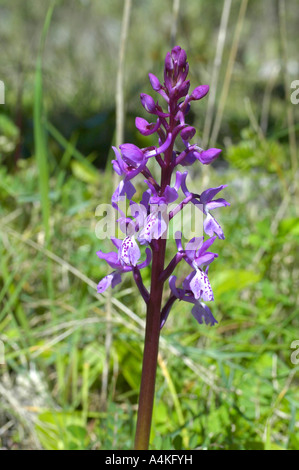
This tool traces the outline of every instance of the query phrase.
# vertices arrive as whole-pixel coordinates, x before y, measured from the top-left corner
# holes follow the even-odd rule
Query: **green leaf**
[[[75,177],[82,181],[86,183],[96,184],[99,180],[99,175],[96,169],[91,169],[82,163],[77,161],[72,161],[71,164],[71,168],[73,173]]]
[[[49,450],[67,450],[70,442],[75,440],[83,436],[83,422],[80,412],[65,412],[47,411],[42,413],[38,417],[38,421],[36,425],[36,431],[39,439],[44,449]]]
[[[224,293],[230,291],[236,292],[237,291],[241,291],[245,288],[256,283],[260,280],[261,276],[260,274],[253,271],[245,270],[225,270],[218,274],[212,279],[213,285],[213,289],[215,296],[215,298],[219,297]]]
[[[298,235],[299,233],[299,218],[295,217],[293,217],[282,220],[279,225],[279,236],[284,236],[289,234]]]
[[[173,445],[176,451],[177,450],[182,450],[183,442],[182,437],[181,435],[177,435],[173,440]]]

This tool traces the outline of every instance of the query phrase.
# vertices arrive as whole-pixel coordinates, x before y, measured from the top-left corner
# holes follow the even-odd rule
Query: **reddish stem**
[[[143,359],[142,374],[140,390],[138,412],[134,450],[144,450],[148,449],[153,409],[157,363],[159,343],[161,315],[161,304],[162,300],[163,284],[159,279],[160,275],[163,272],[165,255],[166,239],[159,239],[157,248],[153,253],[150,299],[148,303],[147,310],[146,326]]]

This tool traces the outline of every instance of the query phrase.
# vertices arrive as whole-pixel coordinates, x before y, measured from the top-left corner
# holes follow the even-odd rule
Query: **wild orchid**
[[[149,78],[152,87],[166,104],[165,109],[149,95],[141,93],[141,104],[151,116],[152,123],[138,116],[135,122],[137,130],[144,136],[157,135],[159,145],[140,149],[134,144],[126,143],[117,148],[113,147],[115,158],[112,162],[114,170],[122,179],[112,197],[112,205],[119,214],[118,222],[124,235],[122,239],[111,238],[116,250],[106,254],[101,251],[97,253],[100,259],[104,259],[113,270],[98,285],[98,292],[102,294],[109,286],[113,288],[120,283],[122,274],[131,272],[141,295],[146,305],[146,325],[142,372],[135,442],[135,449],[148,449],[153,405],[160,330],[165,324],[172,308],[177,300],[192,303],[191,313],[200,324],[213,325],[217,322],[206,302],[215,300],[209,277],[209,267],[218,255],[208,251],[217,238],[224,239],[223,229],[211,213],[215,209],[229,205],[224,198],[214,198],[226,185],[206,189],[199,194],[191,192],[187,187],[188,171],[182,171],[179,167],[186,167],[198,162],[204,165],[212,163],[221,153],[221,149],[213,148],[205,150],[191,142],[197,130],[185,122],[192,103],[205,97],[209,90],[207,85],[198,86],[189,94],[190,82],[187,78],[189,67],[185,50],[177,46],[165,55],[164,80],[163,85],[156,76],[150,73]],[[187,204],[193,204],[204,218],[203,229],[207,237],[202,236],[194,237],[185,244],[182,240],[183,233],[179,231],[175,232],[176,252],[166,267],[165,263],[168,223],[181,212]],[[132,181],[138,175],[144,175],[146,186],[141,199],[138,203],[133,199],[137,191]],[[181,262],[187,263],[191,271],[178,285],[174,271]],[[151,283],[149,289],[144,285],[141,270],[151,264]],[[155,179],[148,166],[153,160],[160,169],[160,180]],[[129,202],[130,216],[120,208],[120,203],[124,198]],[[166,302],[162,305],[164,288],[169,293]],[[145,256],[143,261],[140,248],[146,245]],[[179,139],[183,150],[179,151],[175,145]],[[181,193],[184,198],[174,206]]]

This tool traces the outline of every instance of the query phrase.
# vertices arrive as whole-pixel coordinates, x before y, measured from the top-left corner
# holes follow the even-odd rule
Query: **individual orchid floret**
[[[113,288],[121,282],[121,274],[145,268],[151,263],[151,250],[147,248],[146,251],[146,259],[138,264],[137,263],[140,257],[140,252],[135,241],[127,240],[128,237],[123,240],[112,238],[112,241],[118,250],[118,252],[103,253],[100,249],[97,253],[97,255],[100,259],[104,259],[114,271],[103,278],[98,285],[98,293],[102,293],[110,286]]]
[[[182,139],[186,147],[186,149],[179,154],[176,159],[176,165],[180,164],[183,166],[188,166],[193,164],[197,159],[201,163],[205,165],[212,163],[215,159],[219,157],[219,156],[222,151],[221,149],[213,148],[205,150],[201,149],[197,144],[191,144],[187,141],[191,139],[184,139],[185,134],[182,130],[181,135]]]
[[[183,192],[191,201],[195,205],[207,216],[204,222],[204,229],[205,233],[211,237],[215,235],[220,239],[225,239],[224,234],[222,229],[220,225],[216,220],[210,213],[210,210],[220,207],[228,206],[230,205],[225,199],[221,198],[215,200],[213,199],[215,195],[228,185],[222,185],[216,188],[211,188],[205,191],[200,195],[194,194],[189,191],[186,185],[186,178],[189,172],[184,172],[181,176],[180,180],[181,188]]]
[[[159,117],[156,123],[150,123],[145,119],[140,117],[136,117],[135,121],[135,125],[138,130],[142,135],[147,136],[154,134],[158,130],[160,126],[160,122]]]
[[[121,155],[119,151],[114,147],[112,147],[116,157],[116,160],[112,160],[113,170],[120,176],[124,176],[127,181],[132,179],[144,170],[147,162],[146,158],[139,148],[134,145],[130,144],[125,144],[121,147],[125,150],[125,155]],[[142,153],[142,158],[140,157]]]
[[[145,156],[141,149],[139,149],[136,145],[128,143],[119,146],[120,149],[122,154],[122,158],[127,165],[131,166],[136,167],[136,165],[139,165],[145,160]]]
[[[218,254],[207,251],[214,242],[217,237],[215,236],[208,239],[204,242],[204,237],[195,237],[190,240],[186,245],[185,249],[183,249],[181,240],[182,234],[181,232],[176,232],[175,237],[177,248],[179,253],[184,253],[184,258],[187,263],[192,267],[201,267],[210,265],[218,255]]]
[[[205,301],[213,301],[214,297],[213,293],[208,277],[206,273],[196,266],[195,272],[191,273],[190,277],[187,282],[191,291],[192,291],[196,300],[201,299]]]
[[[141,103],[144,108],[149,114],[153,114],[158,116],[161,117],[169,117],[169,113],[164,113],[162,109],[157,102],[156,104],[154,100],[150,95],[141,92],[140,97]]]
[[[194,294],[191,290],[189,285],[184,281],[184,288],[180,288],[176,287],[176,276],[171,276],[169,280],[169,284],[172,295],[162,311],[161,320],[161,329],[165,323],[170,312],[172,306],[176,300],[188,302],[193,304],[192,313],[194,317],[199,323],[203,323],[203,321],[208,325],[212,326],[217,323],[216,319],[214,318],[210,309],[202,302],[196,298]]]
[[[202,193],[199,200],[202,205],[203,211],[205,215],[206,213],[206,218],[204,222],[204,230],[207,235],[212,236],[215,234],[220,239],[225,239],[224,234],[222,229],[220,225],[216,220],[210,213],[210,211],[216,208],[228,206],[230,205],[224,198],[213,199],[215,195],[228,185],[222,185],[216,188],[211,188],[207,190]]]
[[[181,132],[181,137],[186,146],[187,144],[187,142],[193,138],[196,132],[196,130],[195,128],[191,126],[186,126],[188,127],[183,128]]]

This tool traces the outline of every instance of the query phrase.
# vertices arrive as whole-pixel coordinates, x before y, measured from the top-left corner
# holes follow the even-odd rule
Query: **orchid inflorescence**
[[[124,239],[110,238],[117,250],[109,253],[97,252],[98,257],[105,260],[113,271],[102,279],[98,285],[98,292],[102,293],[110,286],[114,287],[121,282],[121,274],[131,272],[142,297],[148,305],[153,287],[149,292],[144,285],[140,271],[151,264],[153,253],[161,251],[163,261],[156,273],[159,283],[163,284],[168,280],[170,291],[169,297],[164,306],[160,306],[160,329],[164,325],[175,300],[190,302],[193,306],[192,313],[198,322],[213,325],[217,322],[205,302],[213,301],[214,297],[208,276],[209,266],[218,255],[209,251],[216,238],[224,239],[222,228],[211,213],[216,208],[230,204],[224,199],[215,197],[226,185],[208,189],[198,194],[189,191],[186,183],[188,171],[180,172],[178,166],[188,167],[198,161],[205,166],[211,163],[219,156],[221,150],[216,148],[205,150],[190,142],[196,133],[195,128],[184,122],[193,101],[198,101],[207,95],[210,88],[206,85],[197,86],[189,95],[190,82],[187,78],[189,67],[185,50],[177,46],[166,54],[164,72],[164,84],[162,85],[157,77],[150,73],[149,78],[152,87],[168,105],[166,111],[149,95],[141,93],[141,103],[145,110],[156,119],[152,123],[138,116],[135,121],[136,128],[143,136],[158,135],[158,147],[150,146],[142,149],[131,143],[120,144],[119,149],[113,147],[115,158],[112,162],[114,170],[122,179],[112,197],[112,205],[119,214],[118,222],[125,235]],[[204,218],[203,229],[208,238],[194,237],[183,246],[181,231],[175,233],[177,251],[167,267],[164,267],[165,250],[162,249],[169,221],[179,213],[188,204],[194,204],[196,208],[202,212]],[[147,186],[138,205],[133,199],[136,189],[131,181],[138,175],[143,175]],[[181,286],[177,286],[177,279],[173,272],[182,259],[191,267],[191,271],[182,282]],[[161,171],[161,178],[159,182],[155,179],[148,166],[154,158]],[[128,200],[131,211],[131,218],[124,213],[119,204],[122,199]],[[179,190],[185,198],[172,210],[167,212],[167,207],[179,199]],[[180,138],[184,147],[182,151],[174,150],[174,143]],[[140,261],[141,253],[139,245],[145,245],[146,260]]]

